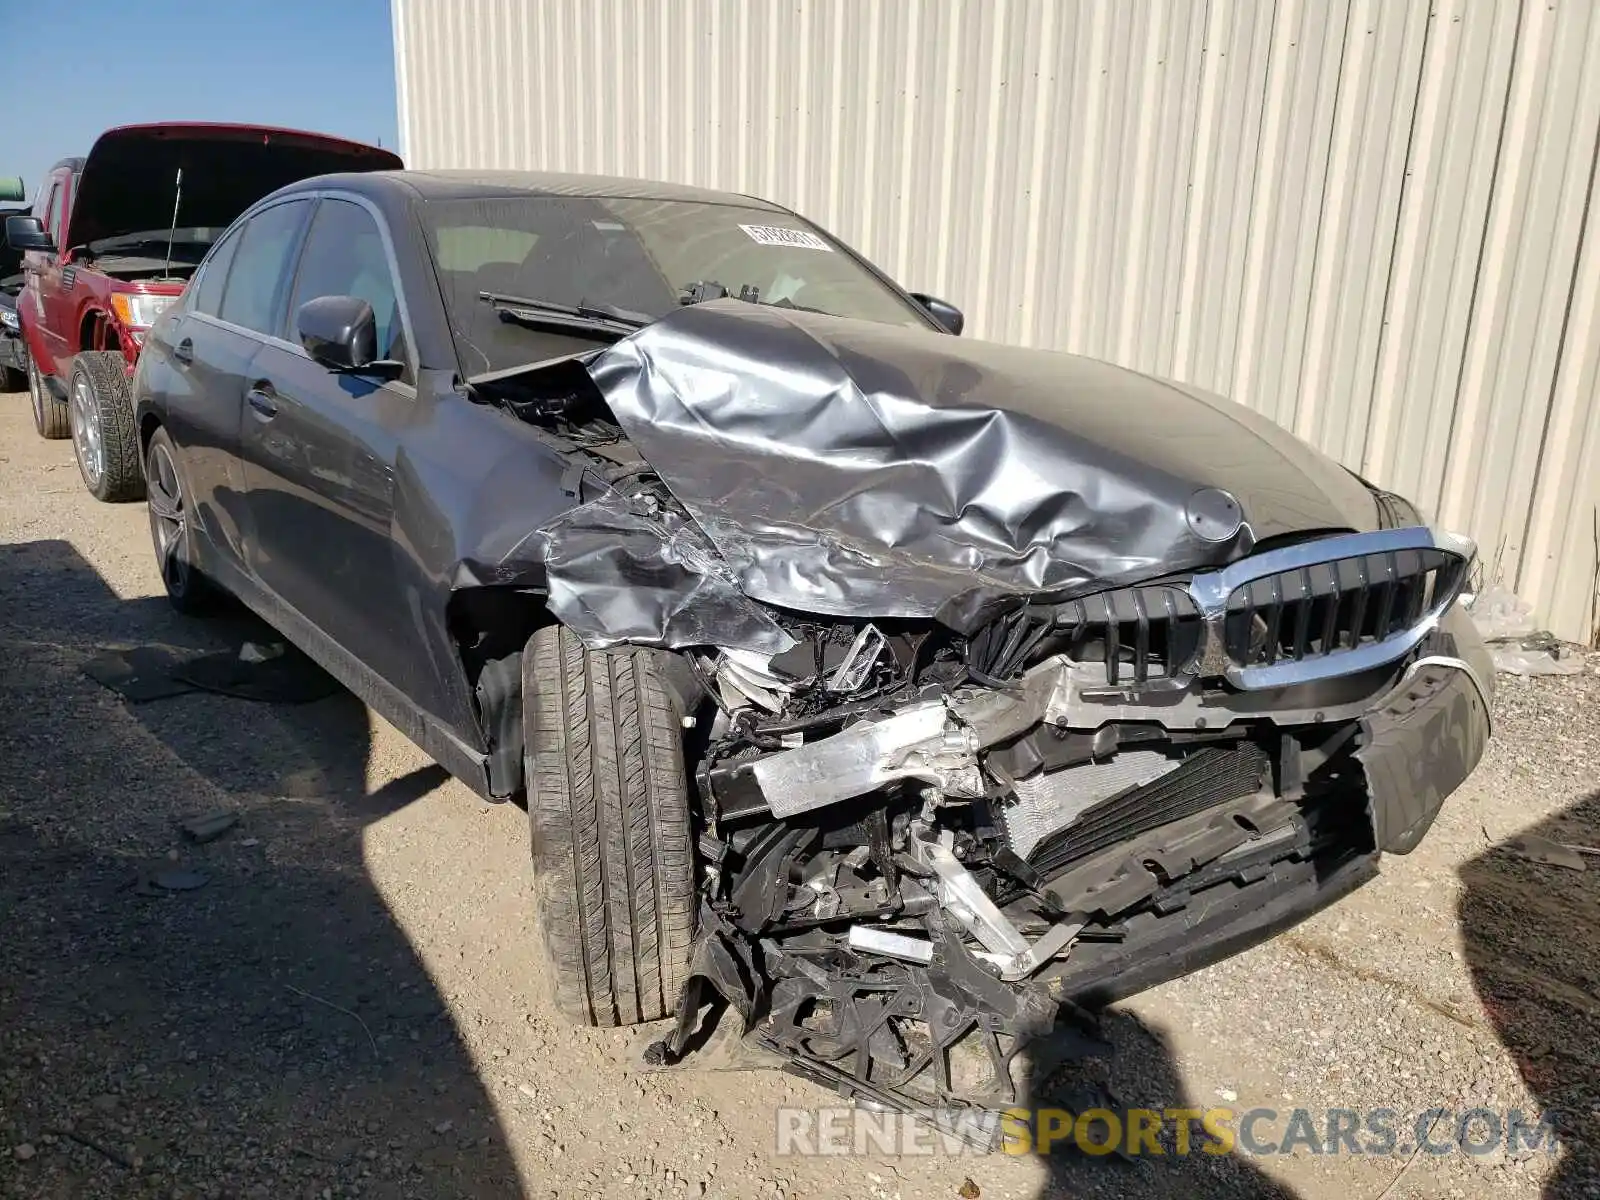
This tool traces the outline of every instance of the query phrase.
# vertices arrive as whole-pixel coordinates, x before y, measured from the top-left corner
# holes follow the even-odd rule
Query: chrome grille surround
[[[1418,526],[1320,538],[1255,554],[1217,571],[1194,576],[1186,589],[1202,615],[1200,649],[1181,672],[1190,676],[1219,677],[1244,690],[1274,688],[1367,670],[1396,660],[1415,648],[1431,632],[1462,590],[1477,550],[1471,539]]]

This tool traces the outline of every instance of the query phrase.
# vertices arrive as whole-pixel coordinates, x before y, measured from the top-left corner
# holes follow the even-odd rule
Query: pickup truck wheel
[[[70,433],[68,407],[65,401],[56,398],[47,388],[43,378],[30,356],[25,365],[36,430],[42,438],[53,440],[65,439]]]
[[[113,502],[136,500],[145,496],[145,483],[139,460],[139,443],[123,356],[120,352],[82,352],[75,357],[71,376],[69,410],[75,455],[86,487],[98,500]]]
[[[206,615],[222,606],[226,595],[199,570],[194,552],[194,540],[176,446],[164,428],[157,428],[150,438],[146,459],[148,478],[148,511],[153,543],[163,583],[171,604],[180,613],[193,616]]]
[[[602,1027],[650,1022],[673,1014],[687,974],[694,928],[695,882],[689,789],[684,760],[682,725],[660,677],[656,651],[589,652],[569,629],[552,625],[534,633],[523,656],[525,763],[532,836],[537,914],[557,1005],[572,1021]]]

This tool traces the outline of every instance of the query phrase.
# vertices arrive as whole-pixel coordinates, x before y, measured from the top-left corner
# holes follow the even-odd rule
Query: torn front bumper
[[[1493,665],[1479,635],[1462,609],[1452,607],[1401,680],[1362,716],[1359,759],[1366,779],[1374,849],[1277,861],[1246,885],[1225,884],[1206,892],[1206,902],[1179,914],[1143,913],[1128,920],[1119,942],[1081,943],[1050,972],[1049,989],[1058,998],[1092,1006],[1107,1004],[1209,966],[1266,941],[1343,898],[1378,875],[1381,852],[1406,853],[1415,848],[1451,794],[1464,783],[1484,752],[1491,729],[1489,709],[1493,696]]]
[[[1381,850],[1407,854],[1420,842],[1448,796],[1463,784],[1483,754],[1490,736],[1493,665],[1465,611],[1456,606],[1445,616],[1434,636],[1430,651],[1410,665],[1400,683],[1361,718],[1362,744],[1356,755],[1366,776],[1376,843]]]
[[[1356,753],[1366,775],[1375,850],[1348,849],[1329,855],[1281,858],[1251,878],[1225,882],[1204,892],[1205,901],[1178,912],[1144,912],[1125,920],[1119,941],[1079,943],[1051,972],[1048,983],[1052,996],[1092,1007],[1110,1003],[1209,966],[1266,941],[1342,899],[1378,875],[1381,852],[1407,853],[1421,841],[1448,797],[1466,779],[1483,752],[1490,730],[1484,676],[1469,666],[1469,659],[1439,657],[1423,660],[1361,722],[1365,745]]]
[[[1314,691],[1292,687],[1233,692],[1174,689],[1139,692],[1105,686],[1103,678],[1062,657],[1046,660],[1008,689],[964,689],[943,698],[912,703],[881,719],[860,722],[828,738],[740,765],[736,770],[747,786],[752,783],[774,816],[788,818],[859,796],[899,780],[920,780],[952,796],[976,797],[985,791],[979,756],[988,748],[1042,725],[1092,732],[1112,722],[1154,723],[1170,730],[1223,730],[1237,722],[1264,721],[1283,726],[1320,725],[1359,719],[1365,739],[1360,756],[1373,791],[1373,814],[1380,846],[1402,852],[1413,848],[1445,797],[1463,782],[1482,754],[1489,732],[1492,666],[1465,612],[1452,606],[1420,643],[1418,655],[1388,688],[1378,691],[1391,675],[1367,673],[1322,681]]]

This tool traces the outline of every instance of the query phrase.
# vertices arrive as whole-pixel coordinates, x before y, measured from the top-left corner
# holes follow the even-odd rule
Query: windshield
[[[552,345],[551,330],[501,316],[504,310],[483,297],[517,297],[576,309],[618,311],[654,320],[691,301],[727,294],[760,303],[793,306],[884,323],[927,328],[927,320],[889,286],[813,226],[789,214],[725,204],[675,200],[520,196],[431,202],[420,209],[463,366],[473,375],[510,368],[566,351]]]

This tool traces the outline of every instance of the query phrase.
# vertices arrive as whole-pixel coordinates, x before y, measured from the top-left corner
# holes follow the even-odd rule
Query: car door
[[[397,435],[413,419],[416,401],[409,364],[399,378],[337,373],[314,361],[298,342],[294,315],[302,304],[319,296],[355,295],[371,303],[377,320],[379,358],[408,358],[391,244],[376,211],[354,198],[326,197],[319,202],[307,232],[278,338],[268,340],[251,366],[240,436],[251,524],[250,565],[261,582],[334,643],[407,694],[415,695],[422,680],[409,606],[397,585],[392,533]]]
[[[66,247],[63,242],[65,219],[70,198],[71,172],[63,170],[55,172],[43,194],[37,212],[57,249],[51,253],[34,251],[27,254],[25,271],[31,282],[35,309],[33,323],[46,358],[39,368],[47,374],[60,375],[65,371],[64,357],[71,351],[65,330],[71,325],[63,283],[64,274],[61,259]]]
[[[260,209],[230,231],[205,260],[170,325],[161,322],[151,336],[161,341],[141,355],[162,363],[146,365],[146,375],[161,391],[169,433],[182,451],[188,489],[201,529],[230,564],[245,569],[250,531],[239,438],[251,365],[275,327],[298,241],[314,203],[309,198],[292,199]]]

